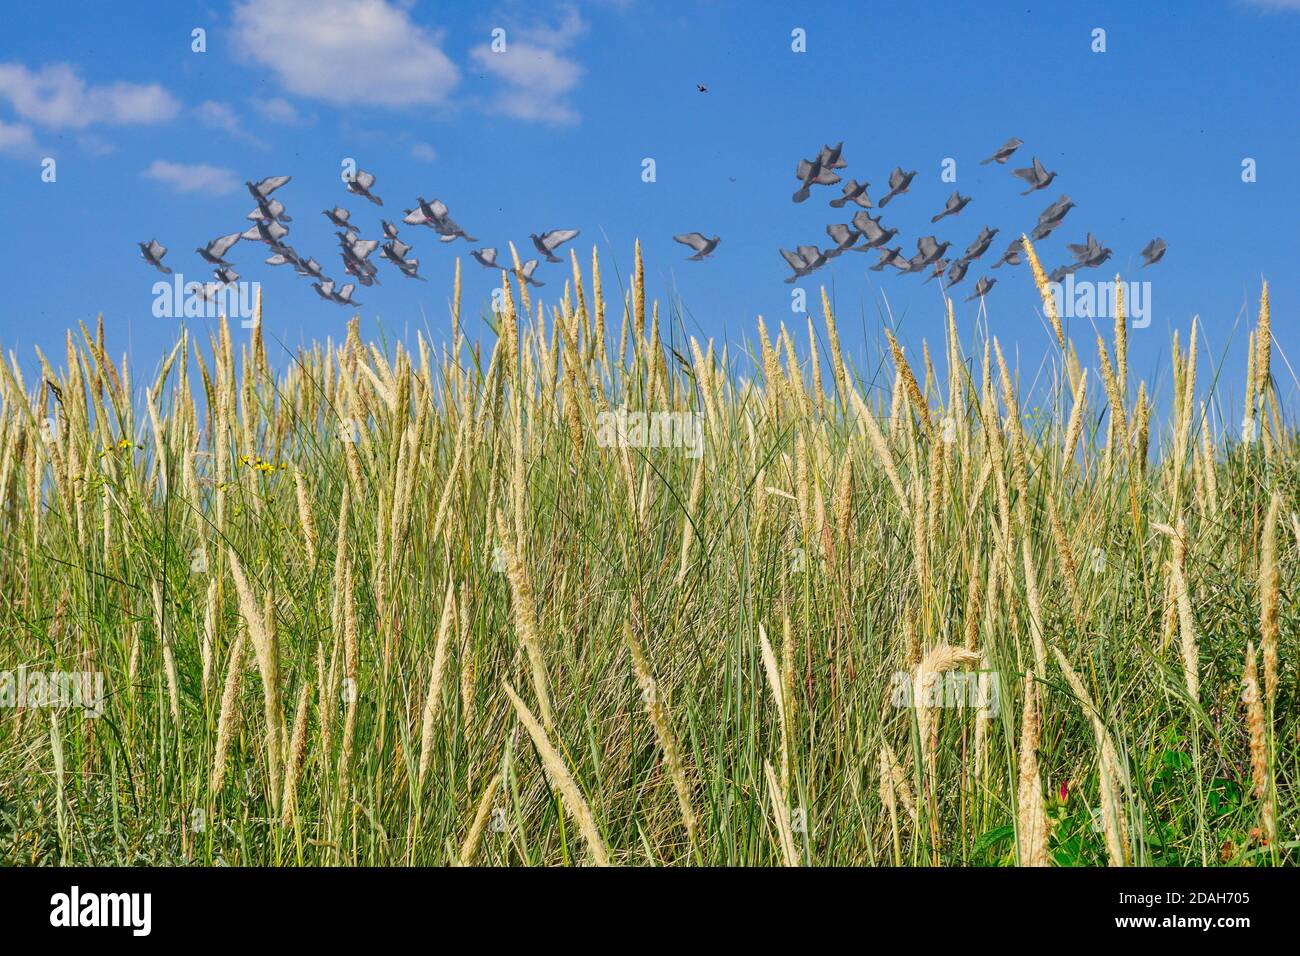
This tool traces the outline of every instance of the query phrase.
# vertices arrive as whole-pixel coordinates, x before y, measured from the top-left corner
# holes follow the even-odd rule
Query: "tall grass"
[[[891,329],[884,354],[859,367],[842,348],[829,299],[802,330],[762,323],[753,349],[690,337],[648,297],[639,249],[629,294],[609,312],[596,255],[553,305],[534,300],[516,271],[484,344],[466,341],[455,284],[451,341],[382,348],[357,332],[282,356],[255,327],[239,342],[224,321],[205,343],[188,330],[149,377],[112,359],[103,326],[69,333],[61,369],[41,354],[39,379],[28,383],[15,356],[0,361],[0,664],[12,696],[18,670],[102,672],[108,693],[102,717],[32,705],[0,709],[0,858],[21,863],[374,864],[1281,864],[1297,858],[1298,454],[1275,390],[1266,286],[1251,347],[1245,408],[1198,381],[1198,330],[1172,342],[1172,405],[1155,409],[1156,384],[1131,379],[1123,314],[1090,369],[1062,328],[1031,252],[1051,328],[1049,372],[1027,388],[1000,341],[960,335],[950,306],[943,347],[909,352]],[[601,421],[616,410],[699,415],[704,449],[602,442]],[[954,706],[951,687],[977,687],[983,707]]]

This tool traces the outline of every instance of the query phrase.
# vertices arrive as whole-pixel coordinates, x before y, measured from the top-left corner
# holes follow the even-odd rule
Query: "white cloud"
[[[303,122],[303,119],[294,105],[283,97],[273,97],[268,99],[255,99],[250,101],[254,109],[267,121],[287,125],[297,125]]]
[[[258,139],[244,129],[238,116],[229,104],[211,100],[206,100],[195,109],[195,115],[204,126],[259,145],[264,145]]]
[[[412,22],[406,10],[382,0],[241,0],[234,9],[234,42],[237,53],[274,73],[289,92],[341,106],[373,105],[397,106],[441,103],[459,80],[459,71],[439,47],[440,38]]]
[[[555,26],[531,25],[507,31],[505,51],[495,53],[487,42],[472,49],[469,55],[478,65],[501,81],[502,88],[489,103],[491,109],[523,120],[565,124],[577,122],[578,115],[567,102],[567,96],[577,86],[583,72],[582,67],[563,53],[588,28],[574,7],[568,7],[562,20]]]
[[[0,152],[17,156],[27,155],[36,151],[36,144],[32,128],[24,124],[10,124],[0,121]]]
[[[83,129],[93,124],[141,124],[162,122],[174,118],[180,110],[180,103],[159,84],[139,84],[120,82],[102,86],[89,86],[70,63],[48,64],[33,72],[20,63],[0,63],[0,98],[8,100],[19,116],[39,125],[54,128]]]
[[[202,192],[214,194],[226,194],[238,188],[238,179],[231,170],[206,164],[186,164],[174,163],[164,160],[156,160],[141,174],[145,177],[164,184],[181,193]]]
[[[413,145],[410,151],[412,157],[417,160],[424,162],[433,162],[437,157],[437,151],[428,143],[421,142]]]

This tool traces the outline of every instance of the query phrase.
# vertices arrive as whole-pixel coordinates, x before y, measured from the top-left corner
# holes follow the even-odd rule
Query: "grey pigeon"
[[[231,284],[239,280],[239,274],[229,267],[223,266],[214,270],[214,278],[219,282],[226,284]]]
[[[896,167],[890,174],[889,182],[890,190],[879,202],[879,206],[882,210],[891,199],[900,194],[907,192],[911,182],[917,174],[916,170],[905,172],[900,167]]]
[[[923,263],[927,265],[936,262],[944,253],[951,244],[947,241],[939,243],[935,236],[924,236],[917,240],[918,252],[924,256]]]
[[[381,256],[400,268],[405,262],[405,251],[399,249],[393,241],[383,244],[380,250]],[[408,252],[410,247],[406,247]]]
[[[204,301],[213,301],[217,295],[225,286],[221,283],[217,282],[209,282],[201,285],[198,283],[189,283],[186,287],[187,291],[197,292]]]
[[[969,260],[965,258],[959,258],[952,263],[947,275],[947,285],[950,287],[961,282],[965,277],[970,264]]]
[[[977,237],[966,249],[963,258],[969,262],[979,258],[987,251],[994,237],[1001,230],[984,226]]]
[[[959,214],[971,200],[970,196],[962,197],[958,191],[954,191],[947,200],[943,211],[939,214],[931,218],[931,223],[936,223],[947,216]]]
[[[1040,214],[1037,224],[1030,235],[1036,240],[1041,240],[1046,238],[1063,223],[1064,216],[1076,205],[1068,196],[1063,195],[1060,199],[1050,205]]]
[[[1012,136],[990,156],[980,162],[981,165],[987,164],[991,162],[996,162],[999,164],[1005,164],[1010,157],[1024,142],[1018,138]]]
[[[468,235],[455,221],[450,218],[447,206],[439,200],[427,201],[422,197],[418,197],[416,209],[405,211],[403,222],[413,225],[425,225],[435,230],[441,237],[440,241],[447,242],[453,241],[457,238],[463,238],[468,242],[477,242],[476,238]]]
[[[423,277],[418,274],[419,259],[410,258],[397,266],[405,277],[416,279],[420,281],[428,281]]]
[[[1017,265],[1021,264],[1022,260],[1021,256],[1024,252],[1022,240],[1017,238],[1010,243],[999,260],[993,264],[992,268],[997,268],[1004,264]]]
[[[562,244],[571,240],[579,234],[579,230],[573,229],[564,229],[545,232],[540,235],[536,234],[529,234],[534,245],[547,261],[553,263],[561,263],[562,259],[554,255],[554,250]]]
[[[288,234],[289,230],[278,222],[257,220],[248,230],[241,234],[241,238],[253,241],[260,241],[272,246],[277,246],[282,238]]]
[[[1145,261],[1140,268],[1144,268],[1157,263],[1162,259],[1167,249],[1167,245],[1163,239],[1157,237],[1150,242],[1142,249],[1140,253]]]
[[[1034,156],[1031,166],[1013,170],[1014,175],[1029,184],[1029,188],[1021,193],[1022,196],[1047,187],[1055,178],[1057,174],[1055,171],[1049,173],[1042,165],[1038,159]]]
[[[546,284],[532,277],[539,263],[538,259],[530,259],[523,263],[519,271],[520,274],[527,284],[540,287]]]
[[[826,262],[826,255],[815,246],[800,246],[793,252],[783,249],[778,250],[782,256],[794,271],[793,275],[783,280],[787,283],[793,283],[796,279],[810,274]]]
[[[275,266],[287,264],[297,265],[299,260],[295,250],[290,246],[281,246],[276,249],[271,256],[265,260],[266,263]]]
[[[841,156],[843,143],[841,140],[833,147],[824,145],[818,155],[818,160],[824,169],[834,170],[835,169],[844,168],[847,164]]]
[[[881,226],[879,218],[873,219],[865,210],[861,210],[853,216],[852,225],[860,232],[866,243],[858,249],[862,251],[883,246],[898,233],[898,229],[886,229]]]
[[[1085,268],[1096,268],[1100,266],[1112,256],[1112,250],[1108,247],[1091,250],[1079,261],[1078,267]]]
[[[338,227],[355,233],[359,233],[359,229],[350,223],[350,215],[349,211],[340,206],[336,206],[328,210],[323,210],[323,214],[330,220],[332,224]]]
[[[293,218],[287,215],[283,203],[277,199],[263,199],[258,200],[257,208],[250,212],[245,218],[251,220],[257,220],[291,222]]]
[[[382,200],[371,192],[375,182],[374,175],[363,170],[357,170],[355,174],[346,180],[346,185],[349,191],[364,198],[377,205],[383,205]]]
[[[687,261],[700,261],[712,254],[721,240],[717,235],[709,238],[698,232],[691,232],[672,236],[675,241],[687,245],[695,251],[694,255],[687,257]]]
[[[1102,248],[1100,244],[1092,234],[1088,233],[1084,244],[1067,243],[1067,248],[1078,262],[1085,262],[1101,254]]]
[[[906,265],[907,260],[901,253],[901,246],[892,249],[886,248],[881,250],[879,259],[877,263],[870,267],[871,271],[882,271],[886,266],[891,265],[901,269]]]
[[[826,258],[834,258],[853,246],[859,237],[858,231],[845,224],[835,223],[827,226],[825,231],[835,244],[833,248],[826,250]]]
[[[500,268],[496,261],[497,250],[493,247],[486,247],[481,249],[471,250],[471,256],[484,267],[493,269]]]
[[[223,258],[233,245],[237,243],[241,237],[242,233],[236,232],[213,239],[204,247],[196,249],[200,256],[212,265],[231,265]]]
[[[390,239],[394,239],[399,235],[399,230],[397,226],[388,220],[381,220],[381,224],[382,230],[386,238]]]
[[[319,263],[313,258],[309,258],[305,260],[299,259],[295,264],[295,271],[299,276],[321,278],[323,277],[323,270]]]
[[[264,200],[274,191],[292,180],[290,175],[268,177],[255,184],[250,181],[246,181],[245,185],[255,200]]]
[[[172,274],[172,270],[168,267],[163,265],[161,261],[168,249],[152,238],[148,243],[138,243],[142,258],[149,264],[165,274]]]
[[[335,233],[340,239],[341,246],[349,253],[359,259],[365,260],[379,245],[379,240],[363,240],[353,234],[345,232]]]
[[[362,304],[351,299],[354,289],[354,284],[345,284],[331,296],[332,300],[338,304],[345,305],[358,306]]]
[[[322,299],[333,301],[333,290],[334,284],[333,280],[327,279],[322,279],[321,281],[313,282],[312,286],[317,292]]]
[[[840,208],[851,201],[864,209],[872,208],[872,202],[867,193],[869,183],[865,181],[859,183],[854,179],[850,179],[843,187],[841,197],[830,200],[830,206]]]
[[[1078,271],[1081,266],[1080,262],[1072,265],[1059,267],[1051,272],[1048,277],[1049,282],[1054,283],[1059,283],[1063,281],[1065,277]]]
[[[811,162],[802,158],[797,165],[795,177],[801,181],[801,187],[791,196],[794,202],[801,203],[808,199],[811,185],[834,185],[840,182],[841,178],[830,170],[823,167],[819,159]]]
[[[981,277],[977,282],[971,296],[967,297],[965,301],[970,301],[974,299],[979,298],[987,294],[997,280],[986,277]]]
[[[932,264],[932,270],[930,275],[923,284],[926,284],[936,278],[941,278],[948,267],[950,260],[946,259],[940,259]]]

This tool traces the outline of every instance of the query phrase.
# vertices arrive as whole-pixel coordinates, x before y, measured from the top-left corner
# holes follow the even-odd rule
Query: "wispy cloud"
[[[7,99],[19,116],[39,126],[52,128],[82,129],[95,124],[118,125],[159,123],[175,118],[180,109],[180,102],[160,85],[119,82],[100,86],[88,85],[73,65],[66,63],[47,64],[35,72],[19,62],[0,63],[0,99]]]
[[[471,60],[502,83],[502,87],[489,102],[490,109],[519,119],[569,125],[578,121],[578,114],[567,101],[568,95],[577,87],[583,72],[581,66],[565,52],[588,28],[575,7],[569,5],[556,25],[533,24],[507,29],[505,50],[494,51],[488,42],[470,50]]]
[[[296,107],[289,101],[282,97],[273,97],[266,99],[254,99],[250,101],[253,108],[263,119],[274,123],[293,126],[302,124],[304,120]]]
[[[0,154],[6,154],[16,156],[24,156],[32,154],[36,151],[36,144],[33,131],[30,126],[23,124],[10,124],[0,120]]]
[[[206,164],[184,164],[161,160],[156,160],[141,174],[146,178],[159,182],[180,193],[202,192],[212,194],[224,194],[234,191],[238,186],[238,179],[231,170]]]
[[[238,116],[229,104],[211,100],[206,100],[195,109],[195,116],[205,127],[223,132],[229,135],[262,146],[266,145],[259,139],[245,130]]]
[[[437,157],[437,153],[433,146],[427,143],[421,142],[414,144],[411,148],[410,153],[413,158],[422,162],[433,162]]]
[[[241,0],[234,8],[234,42],[237,53],[275,74],[289,92],[340,106],[377,105],[387,107],[442,103],[459,80],[459,70],[439,47],[441,38],[415,24],[403,7],[381,0]]]

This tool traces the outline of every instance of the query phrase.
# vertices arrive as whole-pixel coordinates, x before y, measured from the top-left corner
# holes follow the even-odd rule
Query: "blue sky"
[[[583,230],[575,245],[584,261],[598,243],[612,286],[616,267],[626,278],[634,238],[643,239],[651,295],[681,303],[688,332],[736,339],[752,335],[757,314],[803,328],[777,247],[826,242],[824,227],[851,214],[828,206],[840,187],[816,187],[808,203],[791,203],[796,161],[842,138],[847,177],[866,178],[877,202],[894,165],[920,171],[911,189],[882,212],[910,255],[917,237],[931,232],[963,249],[986,223],[1002,231],[953,294],[964,335],[980,317],[980,303],[963,301],[981,274],[1000,280],[984,302],[987,322],[1031,375],[1047,343],[1027,267],[989,269],[998,252],[1064,192],[1079,205],[1039,250],[1049,269],[1070,259],[1064,247],[1092,232],[1115,251],[1112,261],[1077,278],[1150,280],[1153,323],[1130,334],[1135,372],[1165,368],[1170,334],[1200,314],[1210,355],[1231,347],[1224,376],[1235,394],[1244,369],[1244,305],[1253,323],[1261,276],[1270,279],[1276,338],[1285,358],[1300,356],[1293,320],[1300,297],[1295,224],[1300,207],[1300,0],[1190,0],[1169,4],[918,3],[806,5],[760,2],[417,3],[377,0],[240,0],[157,4],[147,16],[97,2],[12,6],[0,52],[0,179],[6,223],[0,241],[7,274],[0,310],[0,344],[31,363],[36,345],[60,357],[64,329],[104,313],[111,345],[152,368],[178,324],[151,314],[156,273],[140,259],[136,243],[155,237],[170,249],[166,262],[192,280],[211,278],[194,247],[245,225],[252,203],[241,182],[287,172],[294,180],[277,193],[294,217],[289,241],[345,281],[326,207],[342,203],[369,238],[421,195],[440,198],[480,244],[532,254],[528,233],[566,226]],[[887,309],[909,343],[940,340],[943,310],[938,282],[868,271],[876,256],[847,253],[802,283],[814,308],[820,283],[831,288],[847,344],[857,356],[873,355]],[[465,243],[440,244],[432,230],[405,226],[427,284],[407,280],[381,261],[379,286],[356,290],[367,329],[446,334],[453,261],[461,255],[471,333],[498,277],[471,261]],[[263,283],[267,333],[290,343],[341,335],[352,312],[320,300],[306,279],[264,264],[265,247],[240,242],[229,255],[245,278]],[[375,174],[383,210],[347,194],[339,178],[346,157]],[[1049,188],[1024,198],[1010,170],[1036,157],[1060,175]],[[723,237],[713,259],[691,263],[671,235],[694,229]],[[944,159],[956,159],[958,191],[975,198],[959,216],[929,224],[955,185],[939,179]],[[1170,244],[1165,261],[1137,275],[1138,250],[1157,234]],[[1010,135],[1026,143],[1007,166],[977,164]],[[542,265],[543,295],[560,297],[568,266]],[[1073,320],[1074,338],[1093,361],[1087,319]],[[493,28],[505,29],[506,53],[488,50]],[[1296,391],[1286,361],[1276,363],[1287,397]],[[43,158],[57,160],[57,181],[41,181]],[[206,53],[191,51],[193,28],[206,29]],[[791,51],[793,29],[806,31],[806,53]],[[641,181],[644,158],[656,160],[656,182]],[[1093,29],[1106,30],[1106,52],[1092,52]],[[1255,160],[1257,181],[1242,182],[1242,161]]]

